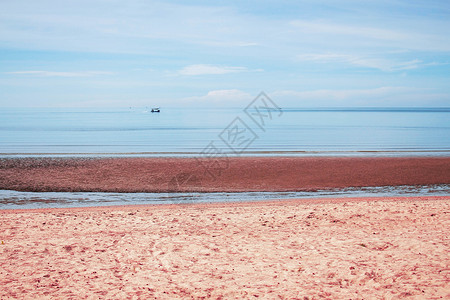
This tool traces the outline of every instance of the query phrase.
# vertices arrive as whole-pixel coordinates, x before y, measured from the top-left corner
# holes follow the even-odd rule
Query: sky
[[[344,0],[204,1],[84,0],[70,1],[0,0],[0,107],[133,107],[138,106],[183,107],[244,107],[263,90],[281,107],[450,107],[450,1],[380,0]]]

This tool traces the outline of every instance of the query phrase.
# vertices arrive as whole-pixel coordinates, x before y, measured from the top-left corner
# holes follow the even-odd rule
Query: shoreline
[[[450,155],[450,150],[442,149],[414,149],[410,150],[323,150],[279,150],[243,151],[238,157],[259,157],[263,156],[274,157],[280,156],[287,157],[309,157],[338,156],[347,157],[369,156],[376,154],[383,156],[391,154],[395,157],[403,157],[412,156],[425,157],[432,156],[444,157]],[[142,158],[149,157],[156,158],[160,157],[177,158],[189,158],[201,156],[202,151],[156,151],[154,152],[0,152],[0,158],[17,158],[60,157],[76,157],[80,158],[87,157],[105,157]],[[221,153],[224,155],[237,156],[233,151],[225,151]]]
[[[143,210],[161,209],[166,210],[181,209],[185,207],[193,209],[212,209],[238,207],[266,206],[289,205],[331,204],[355,203],[364,202],[398,202],[431,201],[450,201],[450,195],[446,196],[396,196],[388,197],[384,196],[362,197],[345,197],[339,198],[331,197],[312,198],[274,199],[247,201],[225,202],[192,203],[180,204],[142,204],[120,205],[92,206],[65,207],[43,208],[17,209],[0,209],[0,214],[33,213],[56,213],[110,211],[124,211],[145,209]]]
[[[450,185],[435,185],[431,186],[411,186],[364,188],[348,188],[340,190],[334,190],[310,192],[249,192],[227,193],[120,193],[94,192],[21,192],[6,190],[0,190],[0,210],[22,210],[80,208],[103,207],[144,206],[201,205],[218,204],[259,203],[287,201],[296,201],[300,202],[316,200],[322,202],[331,199],[338,201],[342,199],[377,199],[394,198],[398,199],[428,197],[426,198],[444,197],[450,195]]]
[[[44,192],[153,192],[161,193],[170,192],[271,192],[306,191],[353,187],[363,187],[415,185],[450,184],[450,157],[287,157],[252,156],[248,157],[194,158],[166,158],[162,157],[148,158],[127,157],[123,158],[62,158],[58,157],[36,158],[14,158],[0,159],[0,189],[21,191]]]

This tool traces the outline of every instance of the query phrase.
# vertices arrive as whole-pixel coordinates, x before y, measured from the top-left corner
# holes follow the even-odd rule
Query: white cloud
[[[398,19],[392,14],[386,13],[382,15],[373,14],[376,18],[366,20],[362,19],[358,22],[347,19],[336,18],[335,20],[330,19],[294,20],[288,23],[291,29],[288,34],[295,36],[305,44],[309,44],[315,47],[333,47],[353,49],[381,49],[385,51],[398,50],[443,51],[449,51],[450,47],[450,43],[444,28],[448,27],[450,22],[431,18],[423,18],[418,15],[411,15],[411,18]]]
[[[196,102],[209,103],[213,102],[216,103],[220,102],[225,104],[230,103],[234,103],[244,101],[248,101],[252,100],[254,96],[250,94],[240,90],[236,89],[227,89],[223,90],[217,90],[209,91],[206,95],[200,96],[189,97],[184,99],[185,101],[192,102]]]
[[[418,68],[422,65],[422,61],[416,59],[408,61],[399,62],[386,59],[370,58],[355,58],[349,61],[352,64],[359,66],[378,69],[384,71],[398,71],[414,69]]]
[[[422,64],[422,61],[416,59],[408,61],[398,61],[381,58],[368,57],[352,55],[338,54],[302,54],[297,56],[297,59],[301,61],[312,61],[324,63],[328,63],[332,62],[339,63],[346,63],[351,64],[357,66],[370,68],[377,69],[383,71],[389,72],[405,70],[414,69],[419,68],[417,67],[428,65],[426,64]]]
[[[332,23],[327,23],[319,21],[308,21],[296,20],[290,22],[291,25],[305,33],[310,33],[315,34],[322,33],[331,34],[346,35],[361,36],[367,38],[379,39],[386,40],[396,40],[409,38],[409,34],[394,30],[388,30],[380,28],[372,27],[354,26]]]
[[[16,71],[12,72],[6,72],[7,74],[26,75],[31,75],[47,77],[90,77],[100,75],[111,75],[115,74],[113,72],[99,71],[92,71],[70,72],[65,72],[45,71]]]
[[[296,57],[300,60],[309,61],[326,61],[324,62],[335,60],[339,60],[346,59],[351,56],[347,55],[337,54],[314,54],[308,53],[310,54],[301,54]]]
[[[362,89],[326,89],[299,91],[300,90],[281,90],[268,93],[271,99],[281,107],[348,107],[381,106],[385,107],[390,106],[427,106],[427,104],[439,106],[443,99],[447,99],[448,95],[444,94],[440,94],[430,89],[395,86],[385,86],[381,87]],[[168,106],[217,107],[245,107],[254,99],[256,94],[252,94],[242,90],[236,89],[224,89],[222,90],[212,90],[203,95],[168,100],[164,105]]]
[[[193,65],[189,65],[178,71],[178,74],[183,75],[191,76],[202,75],[216,75],[233,73],[250,71],[250,70],[244,67],[234,67],[222,66],[218,66],[203,64],[197,64]],[[261,70],[257,70],[255,71],[259,71]]]
[[[276,91],[269,94],[271,98],[281,106],[288,107],[348,107],[353,106],[357,107],[372,106],[380,106],[385,107],[394,106],[441,106],[449,100],[449,95],[445,93],[440,93],[428,88],[422,88],[395,86],[385,86],[381,87],[364,89],[326,89],[305,91],[285,90]]]
[[[362,89],[326,89],[299,91],[300,90],[281,90],[268,93],[271,99],[278,105],[283,108],[296,107],[368,107],[436,106],[440,106],[448,100],[448,94],[436,92],[432,89],[401,86],[383,86],[379,87]],[[179,106],[183,106],[188,105],[194,107],[244,107],[253,100],[255,96],[242,90],[236,89],[225,89],[223,90],[213,90],[204,95],[184,98],[180,98],[172,102]]]
[[[357,98],[364,97],[365,99],[370,98],[375,98],[387,95],[399,94],[400,93],[417,91],[419,89],[415,89],[406,87],[378,87],[380,88],[362,89],[354,89],[334,90],[328,89],[308,91],[295,91],[291,90],[277,91],[271,94],[271,96],[276,97],[286,96],[298,98],[309,99],[331,99],[343,100],[353,98]]]

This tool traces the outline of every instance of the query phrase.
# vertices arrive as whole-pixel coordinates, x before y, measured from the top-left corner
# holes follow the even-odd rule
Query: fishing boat
[[[151,111],[153,113],[159,113],[160,112],[160,108],[152,108]]]

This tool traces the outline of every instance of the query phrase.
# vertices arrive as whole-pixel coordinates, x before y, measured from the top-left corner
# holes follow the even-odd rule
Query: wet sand
[[[445,184],[450,184],[450,157],[241,157],[215,159],[175,158],[46,158],[0,159],[0,189],[6,189],[22,191],[59,191],[74,192],[78,191],[115,192],[184,192],[188,191],[211,192],[274,191],[298,191],[352,187]]]
[[[96,298],[120,299],[127,298],[223,298],[312,299],[374,299],[409,298],[434,299],[450,297],[450,238],[447,231],[450,226],[450,197],[416,197],[412,198],[325,199],[275,201],[271,202],[194,205],[172,205],[0,211],[0,298],[34,299],[39,298],[68,298],[73,299]]]

